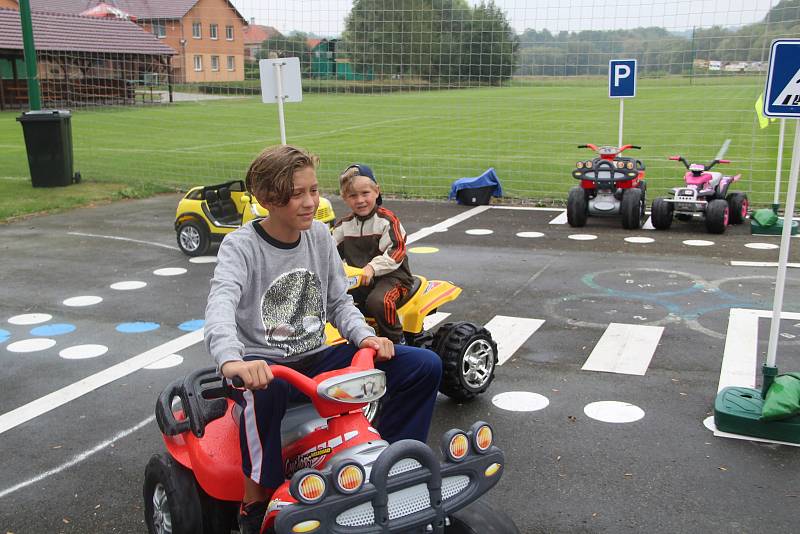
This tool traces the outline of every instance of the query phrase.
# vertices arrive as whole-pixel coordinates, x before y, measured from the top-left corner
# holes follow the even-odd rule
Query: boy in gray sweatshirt
[[[426,441],[442,370],[439,356],[426,349],[395,345],[385,337],[377,337],[347,293],[345,274],[335,244],[326,227],[313,219],[320,201],[316,174],[317,158],[302,149],[283,145],[265,149],[252,163],[247,174],[247,189],[270,214],[227,235],[221,244],[206,309],[204,343],[226,378],[241,377],[246,389],[234,392],[234,400],[241,406],[240,435],[245,488],[239,519],[241,533],[259,532],[270,496],[284,480],[281,452],[280,425],[288,401],[302,395],[282,379],[273,379],[269,366],[270,362],[290,366],[309,376],[348,366],[357,348],[376,349],[376,367],[386,372],[388,392],[378,429],[384,440],[416,439]],[[325,322],[331,322],[350,343],[331,347],[325,345]]]

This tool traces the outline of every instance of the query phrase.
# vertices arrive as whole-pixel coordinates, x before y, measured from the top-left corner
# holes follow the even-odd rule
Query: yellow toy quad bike
[[[254,219],[265,217],[269,213],[247,192],[243,180],[234,180],[220,184],[194,187],[188,191],[178,204],[174,225],[177,235],[177,243],[181,250],[189,256],[200,256],[207,252],[211,242],[219,242],[227,234]],[[331,226],[335,218],[334,210],[329,200],[322,197],[314,218]]]
[[[493,379],[498,357],[497,345],[486,328],[467,321],[445,323],[436,330],[435,334],[425,329],[424,318],[436,312],[439,307],[456,299],[463,290],[448,281],[430,280],[414,274],[414,283],[404,303],[397,311],[403,326],[405,342],[410,345],[429,349],[439,354],[443,364],[443,373],[440,392],[459,402],[469,400],[486,391]],[[362,286],[362,269],[345,265],[345,269],[348,280],[348,292]],[[326,326],[327,343],[332,345],[347,342],[329,322]],[[374,320],[368,317],[367,321],[374,325]]]

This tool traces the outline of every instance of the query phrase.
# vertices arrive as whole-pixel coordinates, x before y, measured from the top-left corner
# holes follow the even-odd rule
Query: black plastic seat
[[[219,202],[221,215],[220,219],[227,220],[238,218],[239,213],[236,204],[232,199],[230,189],[226,187],[219,187]]]

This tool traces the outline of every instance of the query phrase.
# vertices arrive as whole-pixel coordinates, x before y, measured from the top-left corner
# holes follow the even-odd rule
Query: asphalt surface
[[[702,423],[713,411],[731,308],[771,309],[775,267],[732,267],[731,260],[777,262],[778,251],[745,248],[745,242],[779,243],[778,237],[751,236],[747,226],[732,227],[722,236],[708,236],[701,223],[676,223],[669,232],[623,230],[617,219],[594,219],[581,230],[549,223],[555,211],[490,209],[414,243],[410,247],[434,247],[437,253],[411,253],[412,270],[429,278],[449,279],[464,289],[460,298],[441,310],[455,319],[485,324],[498,315],[545,320],[501,368],[489,392],[471,403],[458,404],[442,397],[437,405],[429,443],[437,446],[441,434],[452,427],[468,428],[476,419],[490,421],[508,462],[504,478],[486,499],[512,516],[521,532],[738,532],[791,531],[800,492],[795,485],[798,448],[716,437]],[[177,249],[172,224],[178,196],[170,195],[139,201],[122,202],[0,225],[0,421],[18,408],[189,333],[188,324],[202,319],[214,263],[192,263]],[[54,407],[0,432],[0,528],[5,532],[143,532],[142,474],[150,455],[164,450],[152,413],[157,394],[174,379],[211,362],[200,342],[175,351],[184,359],[177,367],[137,370],[70,400],[47,397]],[[643,376],[580,370],[611,322],[665,327],[651,361]],[[466,212],[471,208],[442,202],[388,201],[410,234]],[[597,401],[620,401],[640,407],[645,416],[633,423],[606,423],[587,416],[583,407]],[[783,320],[778,356],[780,369],[795,370],[800,362],[800,322]],[[509,411],[492,404],[493,395],[514,391],[538,393],[550,401],[539,411]],[[75,330],[51,335],[31,333],[38,325],[12,324],[8,319],[37,312],[53,316],[45,325],[72,325]],[[789,269],[783,311],[800,312],[800,278],[796,269]],[[65,347],[102,343],[109,351],[96,358],[67,359],[58,355]],[[35,338],[54,339],[53,347],[27,352],[10,351],[11,344]],[[766,352],[769,319],[760,320],[758,342],[759,366]],[[102,297],[101,303],[79,307],[64,306],[64,300],[79,296]],[[119,326],[132,323],[158,326],[140,334],[119,332]],[[147,282],[142,289],[119,291],[109,287],[121,281]],[[713,247],[691,247],[683,240],[712,240]],[[184,268],[184,274],[158,276],[154,270]],[[591,242],[566,239],[576,233],[597,235]],[[653,243],[628,243],[628,236],[653,237]],[[517,237],[517,232],[542,232],[541,238]],[[492,229],[491,235],[470,235],[469,229]],[[345,213],[341,202],[332,198],[337,214]],[[789,261],[800,261],[796,245]]]

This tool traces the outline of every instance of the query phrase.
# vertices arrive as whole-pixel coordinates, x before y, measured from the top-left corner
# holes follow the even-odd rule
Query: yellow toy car
[[[212,242],[219,242],[227,234],[254,219],[265,217],[269,213],[247,192],[243,180],[234,180],[220,184],[194,187],[188,191],[178,204],[174,225],[177,235],[177,243],[181,250],[189,256],[200,256],[207,252]],[[329,200],[321,196],[319,206],[314,218],[332,227],[335,218],[334,210]]]

